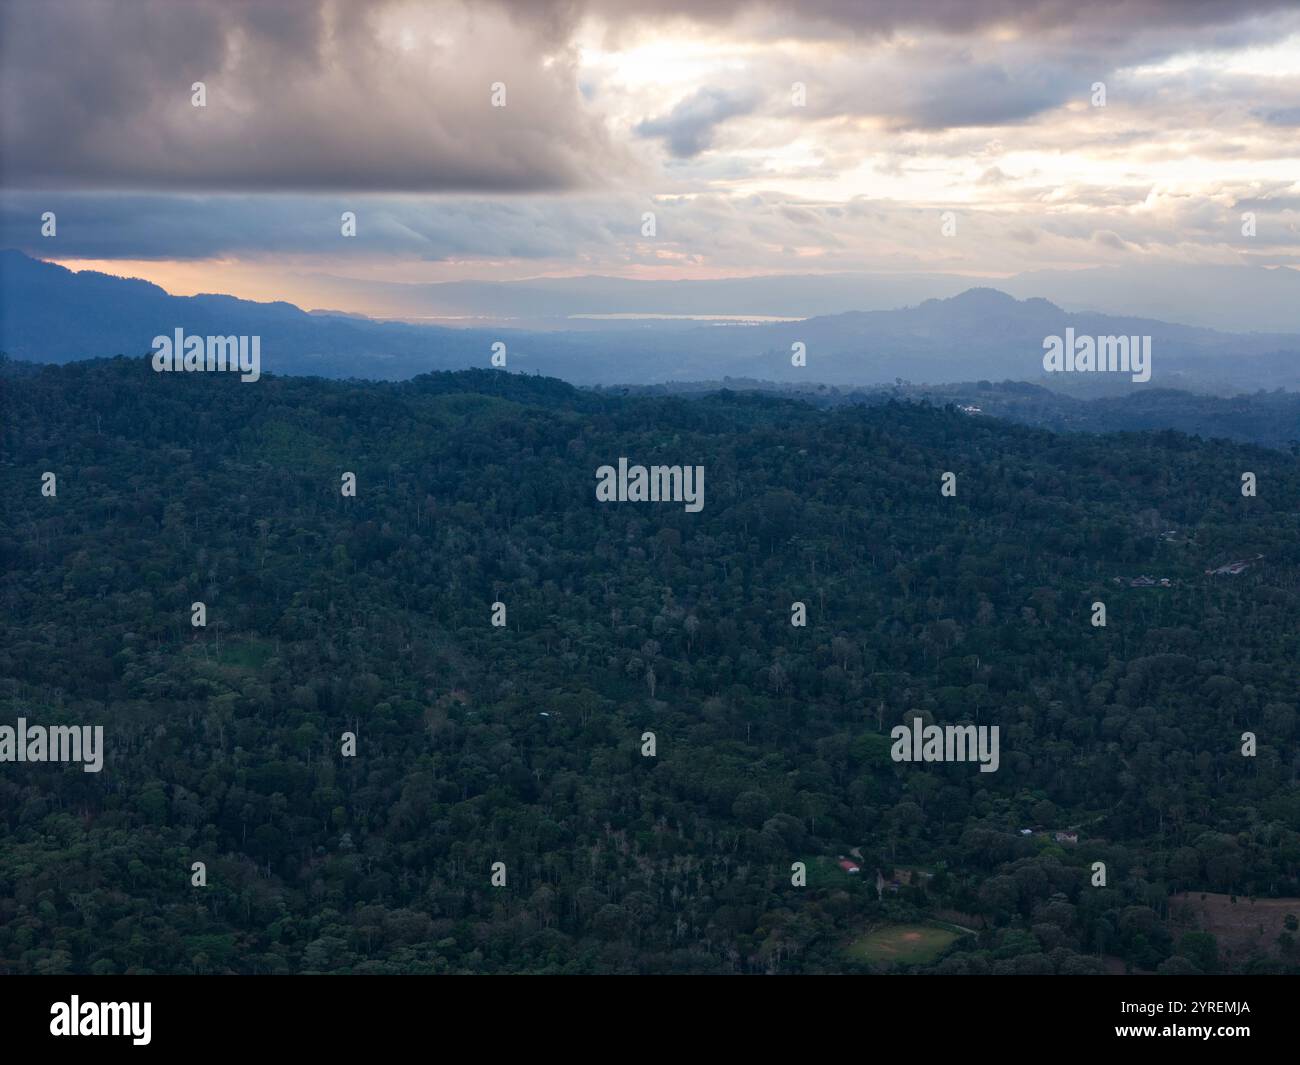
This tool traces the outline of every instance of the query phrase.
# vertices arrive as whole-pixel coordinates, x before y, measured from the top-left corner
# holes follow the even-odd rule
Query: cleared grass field
[[[847,948],[847,952],[853,959],[872,963],[897,962],[908,964],[920,964],[932,962],[950,945],[960,937],[960,932],[933,925],[909,924],[894,924],[875,928],[854,940]]]
[[[1300,915],[1300,897],[1270,899],[1202,892],[1190,892],[1171,896],[1169,902],[1171,926],[1176,938],[1188,931],[1201,930],[1213,934],[1217,940],[1221,956],[1229,963],[1242,961],[1252,953],[1276,956],[1281,952],[1276,938],[1286,929],[1285,921],[1287,914]]]

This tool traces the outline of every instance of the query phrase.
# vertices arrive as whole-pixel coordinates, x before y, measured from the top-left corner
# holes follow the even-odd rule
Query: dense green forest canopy
[[[1024,381],[977,381],[936,385],[918,385],[902,381],[888,388],[843,388],[812,382],[798,386],[748,379],[726,379],[720,382],[624,387],[612,390],[617,394],[650,395],[689,395],[722,390],[763,392],[803,399],[818,406],[886,403],[892,400],[957,406],[974,415],[993,416],[1055,431],[1111,432],[1174,429],[1189,435],[1267,445],[1300,456],[1300,392],[1279,389],[1221,396],[1164,388],[1150,388],[1125,396],[1082,397]]]
[[[846,949],[869,929],[942,920],[969,932],[912,970],[960,973],[1089,973],[1115,965],[1175,972],[1297,970],[1290,931],[1261,925],[1260,947],[1236,952],[1175,922],[1170,899],[1180,892],[1278,900],[1300,896],[1296,665],[1300,658],[1300,467],[1287,452],[1158,432],[1065,436],[921,403],[833,407],[726,391],[698,398],[590,394],[549,379],[480,371],[428,375],[402,384],[152,373],[146,360],[119,357],[2,379],[0,723],[103,724],[107,754],[100,774],[72,765],[0,764],[0,970],[11,972],[833,972],[906,968]],[[889,729],[918,715],[926,722],[999,725],[1001,768],[892,762]],[[706,505],[596,502],[595,469],[619,460],[705,467]],[[1258,556],[1241,574],[1213,576],[1206,570]],[[791,626],[792,603],[806,604],[807,627]],[[343,473],[356,473],[356,498],[340,494]],[[943,473],[956,473],[956,497],[940,495]],[[851,852],[863,873],[848,875],[836,861]],[[206,863],[207,886],[191,885],[194,862]],[[57,496],[41,494],[44,472],[57,474]],[[1257,497],[1240,492],[1245,471],[1258,478]],[[1244,731],[1257,734],[1257,754],[1242,756]],[[207,626],[192,626],[191,603],[202,601]],[[1131,587],[1144,574],[1169,586]]]

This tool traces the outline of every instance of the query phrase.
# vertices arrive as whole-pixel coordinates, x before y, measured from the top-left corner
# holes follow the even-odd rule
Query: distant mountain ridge
[[[1137,387],[1123,374],[1043,374],[1042,340],[1072,327],[1079,335],[1150,335],[1153,339],[1153,385],[1230,394],[1266,388],[1300,388],[1300,336],[1285,334],[1230,334],[1143,318],[1068,312],[1041,297],[1019,300],[995,289],[979,288],[893,310],[857,311],[765,325],[661,327],[635,322],[578,331],[545,332],[451,328],[380,321],[331,312],[308,312],[286,302],[260,303],[223,295],[172,296],[151,282],[69,270],[11,250],[0,253],[0,347],[16,359],[59,363],[92,357],[146,354],[154,336],[179,328],[198,335],[260,335],[264,372],[400,380],[428,371],[487,367],[495,342],[507,344],[507,370],[540,373],[581,384],[641,384],[736,377],[860,386],[894,382],[937,383],[985,378],[1031,381],[1078,394],[1122,394]],[[797,343],[806,349],[807,366],[792,365],[791,352]]]
[[[472,338],[452,331],[348,318],[331,313],[312,314],[286,302],[261,303],[218,294],[174,296],[149,281],[119,278],[91,271],[76,272],[8,250],[0,252],[0,347],[15,358],[58,363],[118,354],[137,355],[149,352],[152,338],[180,326],[188,333],[204,335],[262,335],[265,368],[274,372],[339,377],[403,378],[434,368],[461,368],[472,364]],[[444,365],[429,361],[430,337],[446,332]]]
[[[313,273],[306,279],[318,293],[320,305],[367,306],[374,316],[410,320],[460,319],[500,328],[572,329],[577,321],[572,315],[653,313],[701,316],[764,315],[807,318],[857,311],[888,310],[954,296],[975,285],[987,284],[1019,299],[1041,297],[1068,310],[1140,316],[1233,332],[1300,332],[1300,269],[1198,264],[1129,266],[1117,264],[1103,268],[1036,271],[985,281],[952,275],[914,272],[869,273],[859,272],[687,280],[655,280],[594,276],[495,281],[395,282]]]

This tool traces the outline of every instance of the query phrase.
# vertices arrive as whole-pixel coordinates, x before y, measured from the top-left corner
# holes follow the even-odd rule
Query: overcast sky
[[[0,233],[4,244],[70,265],[146,277],[175,292],[216,291],[313,305],[313,275],[411,281],[587,274],[674,278],[870,270],[931,271],[993,277],[1037,269],[1185,264],[1300,264],[1300,11],[1295,3],[1191,0],[939,0],[752,2],[439,2],[4,0],[0,5]],[[58,236],[41,238],[40,215],[57,213]],[[340,235],[341,212],[357,213],[357,237]],[[206,85],[206,107],[192,106],[192,83]],[[505,84],[505,107],[492,106],[492,83]],[[1245,211],[1256,214],[1256,235],[1241,234]],[[655,235],[643,235],[644,212],[655,213]],[[1105,106],[1094,106],[1095,83],[1104,83]],[[943,235],[948,210],[957,232]]]

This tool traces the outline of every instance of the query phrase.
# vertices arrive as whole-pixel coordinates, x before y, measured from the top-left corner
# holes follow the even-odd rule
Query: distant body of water
[[[482,315],[421,315],[379,316],[379,320],[457,324],[528,322],[576,320],[609,321],[697,321],[739,326],[804,321],[808,316],[791,316],[728,314],[687,314],[636,312],[613,313],[581,313],[558,316]]]

